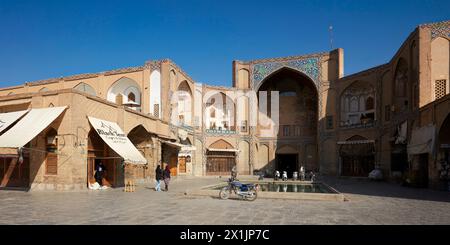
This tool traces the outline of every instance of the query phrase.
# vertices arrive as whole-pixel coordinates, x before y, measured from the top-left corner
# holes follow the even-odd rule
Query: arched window
[[[73,88],[81,92],[89,94],[93,96],[96,96],[96,93],[93,87],[85,83],[82,82],[80,83],[76,86]]]
[[[192,109],[193,104],[192,101],[193,101],[192,92],[190,88],[189,83],[185,80],[180,83],[175,93],[172,97],[171,101],[172,111],[172,116],[173,116],[172,120],[175,124],[177,122],[175,116],[178,115],[178,124],[190,126],[192,125],[193,107]]]
[[[408,95],[407,93],[409,85],[408,70],[408,65],[404,58],[400,58],[397,64],[394,77],[394,94],[393,92],[394,98],[395,109],[397,112],[401,112],[406,110],[408,105]]]
[[[46,87],[44,87],[40,89],[39,92],[46,92],[51,91]]]
[[[235,114],[234,116],[235,108],[234,101],[228,96],[222,92],[212,94],[210,99],[209,97],[206,104],[206,113],[208,113],[207,124],[211,126],[215,124],[218,130],[228,129],[235,130]]]
[[[112,84],[107,93],[107,100],[115,103],[121,105],[125,105],[131,109],[139,111],[141,110],[141,92],[140,87],[138,83],[131,79],[126,77],[123,77],[118,80]],[[132,102],[132,104],[128,104],[128,102]]]
[[[366,103],[365,107],[367,107],[364,109],[369,110],[373,110],[374,108],[374,101],[373,97],[369,97],[366,99]]]
[[[340,125],[345,127],[349,126],[364,125],[371,125],[375,118],[374,109],[375,99],[375,92],[372,85],[366,82],[356,81],[345,89],[341,96],[341,121]]]
[[[358,112],[359,110],[358,99],[357,97],[353,97],[351,98],[350,107],[350,112]]]
[[[395,85],[396,86],[395,89],[396,95],[402,97],[406,96],[406,87],[407,83],[406,78],[407,80],[406,74],[406,70],[404,71],[400,71],[397,75]]]
[[[132,92],[131,91],[128,95],[128,101],[131,102],[136,102],[136,95]]]

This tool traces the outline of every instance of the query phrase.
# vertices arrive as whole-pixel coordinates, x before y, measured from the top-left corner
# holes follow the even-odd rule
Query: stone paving
[[[421,224],[450,224],[450,192],[435,191],[427,189],[415,189],[382,182],[371,182],[364,180],[325,178],[325,182],[343,192],[348,200],[344,202],[265,199],[258,199],[253,202],[238,200],[221,200],[216,197],[206,197],[183,195],[186,189],[204,186],[221,182],[216,178],[196,178],[194,179],[177,179],[173,181],[169,192],[155,192],[151,186],[140,186],[135,193],[127,193],[120,189],[112,189],[100,191],[63,192],[44,192],[0,191],[0,224],[165,224],[257,224]]]

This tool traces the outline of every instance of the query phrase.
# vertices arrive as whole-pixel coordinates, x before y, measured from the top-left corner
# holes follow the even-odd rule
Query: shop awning
[[[339,146],[340,144],[339,154],[342,156],[372,156],[375,152],[375,147],[374,140],[350,140],[346,141],[338,142]]]
[[[161,142],[166,144],[170,146],[176,147],[177,148],[181,148],[185,146],[187,146],[179,143],[169,141],[161,140],[160,140]]]
[[[123,158],[125,162],[135,164],[146,164],[147,161],[124,133],[120,127],[116,123],[91,117],[88,117],[90,123],[98,134],[107,145],[114,151]]]
[[[413,155],[425,153],[433,153],[434,148],[435,136],[435,126],[433,125],[430,125],[415,129],[412,132],[410,141],[407,146],[407,149],[408,155]]]
[[[0,113],[0,133],[1,133],[11,125],[18,120],[28,112],[30,110],[22,110],[24,111],[20,111],[5,113]]]
[[[50,107],[52,108],[32,109],[15,125],[7,131],[2,135],[0,137],[0,148],[19,148],[24,146],[34,138],[46,128],[57,118],[62,114],[67,107]]]
[[[350,144],[348,145],[361,144],[372,144],[376,142],[373,140],[350,140],[348,141],[338,141],[337,144],[340,145],[345,145]]]
[[[235,149],[226,149],[212,148],[208,148],[207,147],[208,151],[223,152],[239,152],[239,150]]]

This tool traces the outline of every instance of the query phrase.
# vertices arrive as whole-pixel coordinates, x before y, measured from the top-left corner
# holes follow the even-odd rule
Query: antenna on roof
[[[329,27],[329,31],[330,45],[331,51],[333,48],[333,27],[331,24]]]

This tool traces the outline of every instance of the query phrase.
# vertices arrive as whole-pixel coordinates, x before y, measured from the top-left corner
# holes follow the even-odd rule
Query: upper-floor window
[[[283,128],[283,136],[290,136],[290,126],[288,125],[284,125]]]
[[[345,89],[341,96],[341,115],[340,126],[345,126],[343,127],[361,125],[368,126],[372,125],[375,118],[375,92],[372,86],[366,82],[359,81],[355,82]],[[330,129],[332,128],[332,118],[327,119],[327,128]]]
[[[369,110],[373,110],[374,108],[374,101],[373,97],[368,97],[366,100],[366,105],[365,103],[366,108],[364,109]]]
[[[131,102],[136,102],[136,95],[132,92],[131,91],[128,95],[128,101]]]
[[[326,116],[326,129],[333,129],[333,116],[329,115],[330,116]]]
[[[241,132],[247,132],[247,120],[243,120],[241,123]]]
[[[409,80],[410,80],[408,76],[409,71],[408,68],[408,64],[405,59],[401,58],[400,58],[397,64],[395,72],[393,84],[394,84],[394,91],[393,95],[394,107],[396,112],[401,112],[405,111],[408,107],[408,100]]]
[[[385,108],[385,121],[390,121],[390,115],[391,109],[391,105],[386,105]]]

